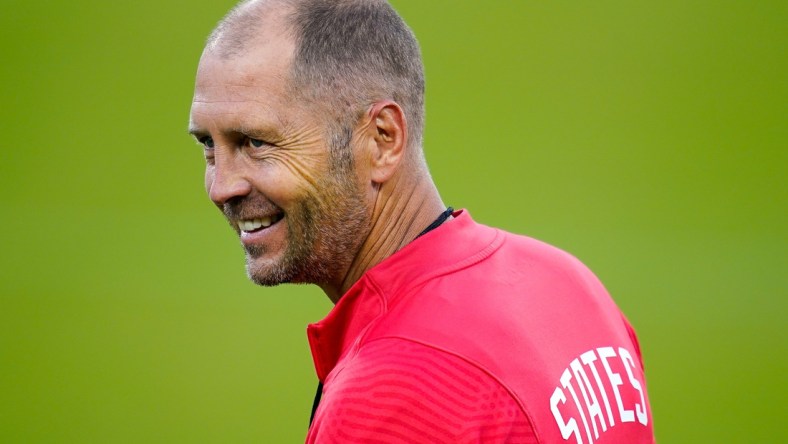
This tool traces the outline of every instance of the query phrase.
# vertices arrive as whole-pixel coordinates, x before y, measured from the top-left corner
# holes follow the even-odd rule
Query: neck
[[[370,269],[411,242],[446,209],[434,184],[426,172],[409,180],[398,178],[381,185],[376,195],[372,212],[371,228],[353,261],[342,279],[334,284],[320,285],[332,302],[337,303],[344,293]]]

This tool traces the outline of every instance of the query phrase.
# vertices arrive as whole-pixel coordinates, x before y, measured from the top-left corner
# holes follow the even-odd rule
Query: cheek
[[[287,159],[277,159],[277,161],[266,168],[260,168],[256,183],[260,184],[259,189],[268,191],[272,200],[286,200],[316,194],[320,192],[321,177],[326,174],[326,167],[309,164],[297,160]]]
[[[273,173],[261,175],[254,179],[253,183],[253,187],[276,205],[285,208],[290,207],[294,202],[299,201],[312,193],[311,188],[305,188],[304,183],[298,176],[294,176],[285,171],[277,171]]]

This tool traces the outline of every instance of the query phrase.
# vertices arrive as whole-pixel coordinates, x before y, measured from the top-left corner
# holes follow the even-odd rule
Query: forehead
[[[225,59],[211,55],[204,55],[200,61],[195,84],[194,102],[211,102],[255,100],[274,97],[285,93],[288,77],[287,66],[282,63],[280,59],[255,59],[249,56],[245,56]]]
[[[267,28],[245,45],[241,53],[228,56],[215,49],[206,48],[199,63],[191,112],[191,125],[202,128],[209,126],[209,121],[217,124],[222,120],[235,120],[251,115],[259,118],[265,115],[280,114],[292,107],[287,92],[289,71],[293,56],[294,43],[286,34],[274,28]]]

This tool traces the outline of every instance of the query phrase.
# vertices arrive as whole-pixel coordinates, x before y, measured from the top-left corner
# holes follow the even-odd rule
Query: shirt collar
[[[308,326],[307,334],[318,378],[323,381],[374,320],[385,313],[409,288],[413,288],[425,281],[459,266],[466,266],[489,254],[496,247],[497,230],[476,224],[466,210],[459,210],[453,213],[453,219],[416,239],[366,272],[342,297],[324,319]]]

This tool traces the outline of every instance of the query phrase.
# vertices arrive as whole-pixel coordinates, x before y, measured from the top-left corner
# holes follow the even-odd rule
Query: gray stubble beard
[[[254,258],[266,253],[265,247],[253,246],[246,247],[247,275],[256,284],[264,286],[273,286],[285,283],[309,283],[318,284],[335,282],[342,279],[341,275],[350,265],[369,231],[370,219],[370,210],[357,186],[352,180],[353,172],[352,168],[340,168],[344,171],[333,170],[319,185],[326,191],[320,197],[308,196],[298,203],[296,210],[286,214],[282,222],[287,223],[287,242],[283,256],[280,260],[257,273],[253,269]]]

